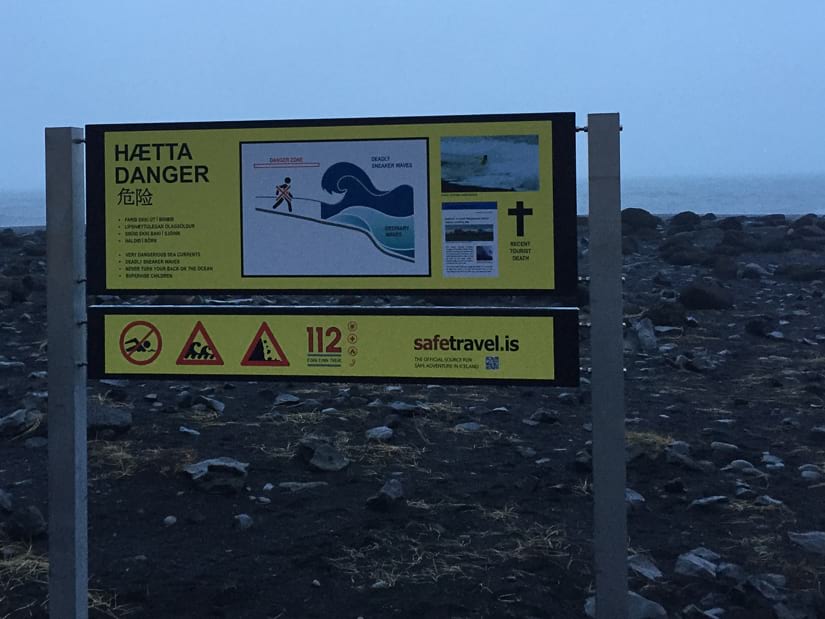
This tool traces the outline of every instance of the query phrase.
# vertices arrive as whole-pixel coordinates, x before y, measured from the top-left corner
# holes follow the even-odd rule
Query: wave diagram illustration
[[[388,256],[410,262],[415,261],[414,210],[414,191],[412,186],[404,184],[387,191],[378,189],[364,170],[351,162],[339,162],[330,166],[324,173],[321,180],[321,188],[328,193],[341,195],[341,199],[335,203],[295,196],[291,199],[318,203],[320,212],[313,208],[312,215],[257,208],[258,211],[317,222],[359,232],[368,236],[377,249]]]

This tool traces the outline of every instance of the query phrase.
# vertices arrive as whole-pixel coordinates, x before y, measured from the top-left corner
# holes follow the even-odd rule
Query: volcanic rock
[[[683,289],[680,295],[680,302],[688,309],[714,309],[719,310],[733,308],[733,299],[731,293],[720,286],[700,281],[695,281]]]
[[[244,463],[228,457],[221,457],[205,460],[183,467],[183,471],[189,474],[198,487],[209,492],[237,492],[242,489],[247,475],[248,463]]]

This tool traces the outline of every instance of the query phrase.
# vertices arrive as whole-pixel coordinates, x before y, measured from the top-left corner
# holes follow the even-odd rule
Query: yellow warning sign
[[[223,360],[218,350],[201,321],[197,321],[193,330],[180,352],[176,362],[179,365],[214,365],[219,366],[223,365]]]
[[[356,122],[352,121],[125,125],[89,125],[86,130],[87,161],[88,289],[91,294],[109,291],[381,290],[574,291],[576,283],[575,121],[572,113],[411,119]]]
[[[520,310],[500,315],[469,311],[441,310],[415,316],[391,308],[345,313],[333,309],[247,308],[243,311],[197,308],[197,313],[168,313],[168,308],[141,307],[138,315],[135,307],[103,308],[89,308],[90,373],[91,377],[149,375],[157,378],[179,376],[251,379],[296,377],[360,380],[383,379],[480,382],[491,381],[538,381],[559,384],[576,384],[578,375],[577,309]],[[136,350],[124,352],[126,336]],[[165,345],[159,345],[162,331]]]
[[[241,362],[241,366],[285,367],[283,366],[289,366],[289,362],[281,347],[268,324],[263,322],[251,342],[248,349]]]
[[[139,366],[148,366],[160,355],[162,348],[162,340],[159,329],[152,323],[142,320],[134,320],[125,325],[120,332],[119,347],[123,359],[129,363]]]

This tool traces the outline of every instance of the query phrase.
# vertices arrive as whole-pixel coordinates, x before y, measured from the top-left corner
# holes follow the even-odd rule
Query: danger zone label
[[[525,381],[574,386],[578,378],[577,309],[526,309],[514,314],[492,315],[463,310],[435,310],[426,315],[411,315],[388,308],[341,312],[339,308],[286,308],[239,308],[224,308],[197,308],[198,313],[167,313],[169,308],[144,306],[142,315],[124,313],[135,308],[89,308],[90,377],[145,375],[157,378],[179,376],[198,378],[254,379],[291,377],[360,380],[415,380],[445,382]]]

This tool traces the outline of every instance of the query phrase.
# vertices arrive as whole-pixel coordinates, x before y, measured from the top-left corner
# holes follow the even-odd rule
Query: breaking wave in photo
[[[510,136],[451,137],[441,138],[441,166],[442,182],[472,188],[512,191],[537,191],[539,187],[539,156],[538,135],[514,135]]]

